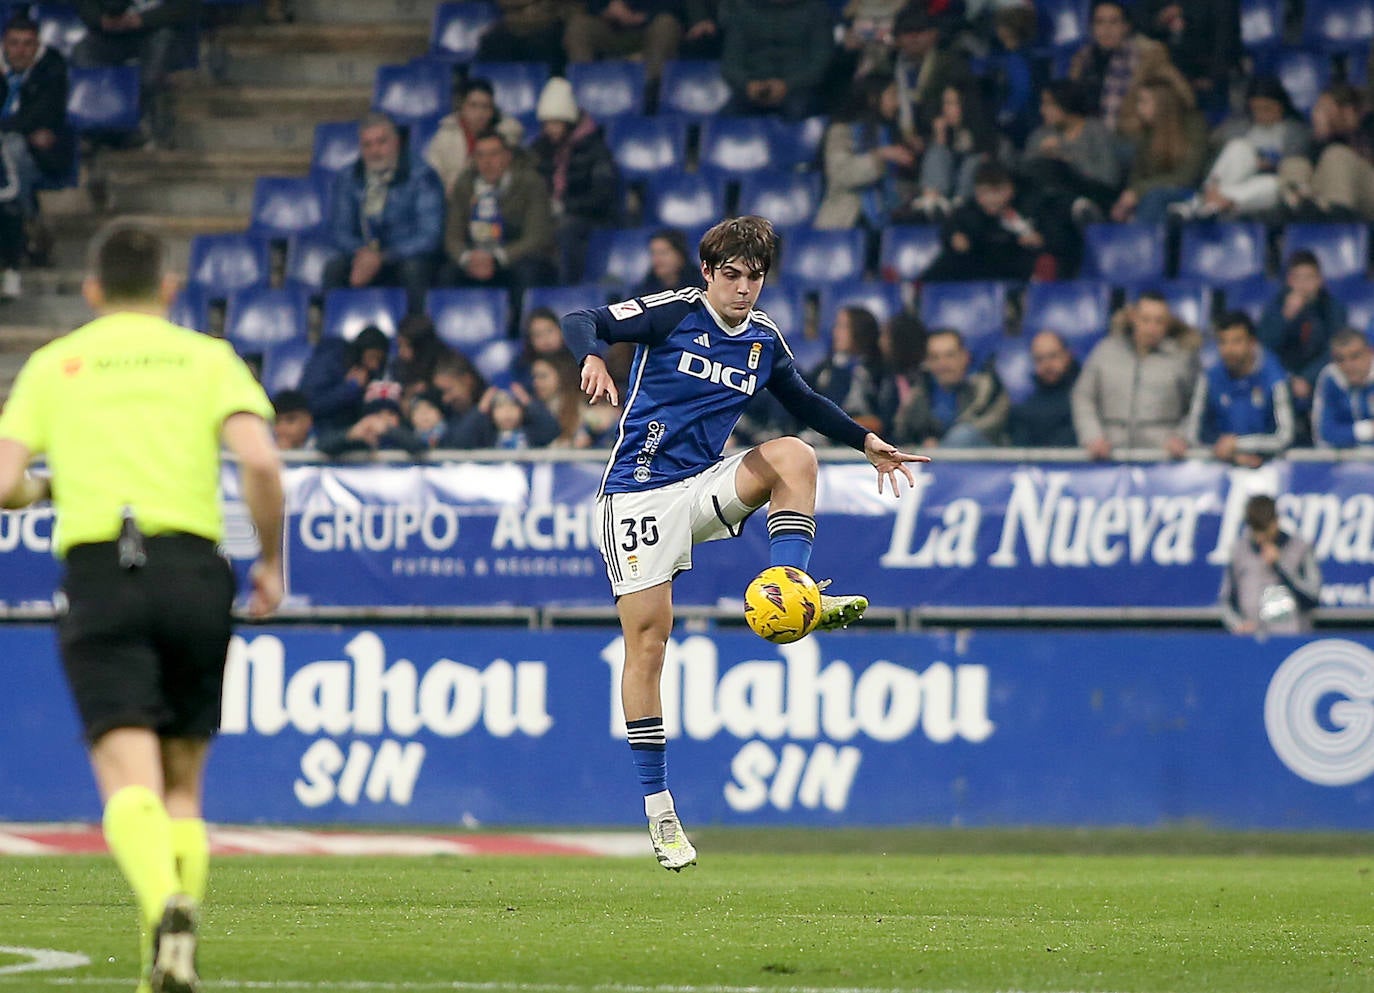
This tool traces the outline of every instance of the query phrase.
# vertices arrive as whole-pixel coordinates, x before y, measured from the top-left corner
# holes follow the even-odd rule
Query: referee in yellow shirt
[[[239,461],[244,499],[258,531],[262,551],[252,570],[251,614],[262,617],[277,608],[283,593],[281,549],[283,502],[280,464],[269,427],[272,409],[262,389],[227,343],[172,325],[164,318],[176,284],[164,271],[165,247],[159,236],[138,225],[116,224],[96,237],[83,292],[98,318],[36,351],[23,367],[0,418],[0,502],[11,509],[51,496],[56,513],[55,554],[65,560],[57,626],[63,663],[89,745],[89,755],[104,807],[103,834],[139,905],[144,937],[141,992],[192,993],[200,987],[195,968],[195,917],[208,874],[209,848],[201,809],[202,779],[210,739],[218,729],[234,587],[232,569],[216,549],[223,536],[219,483],[222,445]],[[30,458],[46,455],[51,481],[26,473]]]

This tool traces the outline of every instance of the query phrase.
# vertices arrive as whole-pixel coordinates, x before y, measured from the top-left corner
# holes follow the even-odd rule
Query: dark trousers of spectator
[[[531,34],[524,35],[515,33],[500,23],[494,25],[483,34],[479,43],[477,55],[477,61],[539,61],[549,64],[551,76],[564,76],[567,58],[563,43],[564,25],[559,22]]]
[[[508,266],[499,267],[490,280],[479,280],[468,274],[466,270],[451,259],[447,259],[440,265],[438,280],[440,285],[448,287],[507,288],[510,295],[513,327],[519,327],[521,305],[524,291],[529,287],[554,285],[558,276],[557,269],[553,262],[541,257],[528,257],[516,261]]]
[[[160,28],[118,33],[89,32],[73,51],[72,65],[85,68],[122,65],[136,61],[140,69],[140,93],[143,115],[155,135],[160,138],[168,137],[171,130],[170,112],[165,87],[167,77],[183,57],[183,53],[196,43],[196,31],[190,27],[168,25]]]
[[[406,290],[408,312],[412,314],[424,313],[426,293],[435,285],[436,263],[431,256],[412,256],[393,263],[384,264],[369,286],[401,286]],[[322,277],[322,287],[324,291],[349,287],[352,257],[347,255],[336,255],[326,263]]]
[[[747,116],[765,114],[779,114],[784,120],[795,121],[803,120],[817,113],[817,95],[812,89],[790,89],[779,106],[763,106],[755,103],[742,91],[735,92],[723,113],[730,115]]]

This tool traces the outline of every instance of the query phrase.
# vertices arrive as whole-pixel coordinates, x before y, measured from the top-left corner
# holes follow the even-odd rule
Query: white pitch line
[[[20,957],[28,960],[0,967],[0,976],[5,976],[36,971],[54,971],[82,967],[90,964],[89,958],[83,954],[66,952],[50,949],[9,946],[0,946],[0,954]],[[25,981],[31,981],[32,977],[25,976]]]

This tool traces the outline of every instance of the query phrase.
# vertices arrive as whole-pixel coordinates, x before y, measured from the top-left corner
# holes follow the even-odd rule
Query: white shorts
[[[613,592],[616,597],[646,589],[670,580],[692,567],[692,546],[697,543],[738,536],[745,520],[758,508],[745,505],[735,489],[736,470],[747,451],[729,457],[694,476],[652,490],[606,494],[596,501],[602,548]]]

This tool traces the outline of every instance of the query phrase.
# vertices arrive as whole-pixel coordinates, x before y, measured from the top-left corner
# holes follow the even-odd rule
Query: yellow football
[[[802,570],[791,566],[774,566],[766,569],[752,580],[745,591],[745,619],[751,629],[761,637],[773,643],[787,644],[803,638],[815,629],[821,614],[821,594],[814,580]]]

